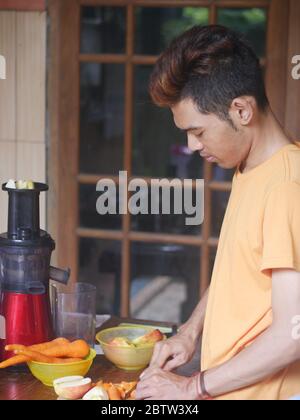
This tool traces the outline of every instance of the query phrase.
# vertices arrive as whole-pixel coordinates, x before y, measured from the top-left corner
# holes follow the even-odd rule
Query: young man
[[[189,147],[210,162],[214,162],[223,168],[237,168],[233,180],[232,191],[224,219],[210,288],[186,323],[182,326],[178,335],[156,346],[150,367],[142,375],[137,390],[137,398],[142,399],[240,399],[286,399],[300,393],[300,337],[300,147],[286,135],[271,110],[266,95],[259,61],[250,47],[235,33],[221,26],[193,27],[175,40],[157,62],[150,84],[150,92],[155,104],[171,108],[177,128],[187,132]],[[202,373],[190,378],[182,377],[171,372],[191,359],[195,352],[198,340],[203,331]]]

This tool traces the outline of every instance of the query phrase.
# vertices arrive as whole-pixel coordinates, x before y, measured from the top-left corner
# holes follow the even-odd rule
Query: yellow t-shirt
[[[204,329],[202,351],[202,370],[207,370],[222,364],[232,358],[250,344],[272,324],[272,269],[279,268],[295,269],[300,272],[300,143],[294,143],[285,146],[260,165],[244,174],[237,170],[233,179],[232,190],[223,223],[212,278]],[[271,400],[286,399],[300,393],[300,362],[260,383],[220,397],[218,399],[263,399]]]

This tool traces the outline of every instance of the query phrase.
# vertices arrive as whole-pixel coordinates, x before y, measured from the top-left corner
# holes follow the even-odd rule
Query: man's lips
[[[217,160],[212,156],[204,154],[200,154],[201,157],[205,159],[209,162],[213,162]]]

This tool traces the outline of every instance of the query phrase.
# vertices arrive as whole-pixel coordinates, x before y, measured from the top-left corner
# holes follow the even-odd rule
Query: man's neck
[[[253,136],[247,157],[241,164],[239,168],[241,172],[245,173],[266,161],[274,154],[284,146],[293,142],[285,133],[271,110],[268,110],[268,112],[260,116],[257,126],[253,131]]]

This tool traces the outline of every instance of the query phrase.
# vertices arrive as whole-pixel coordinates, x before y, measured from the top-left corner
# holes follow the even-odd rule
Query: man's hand
[[[156,344],[150,365],[151,368],[156,367],[161,368],[166,371],[171,371],[189,362],[193,357],[195,353],[197,344],[199,339],[191,333],[185,329],[181,329],[183,330],[176,335],[167,340],[159,342]]]
[[[141,375],[136,392],[136,400],[198,400],[197,385],[198,376],[196,376],[189,378],[176,375],[170,372],[168,372],[156,367],[154,368],[149,368]]]

